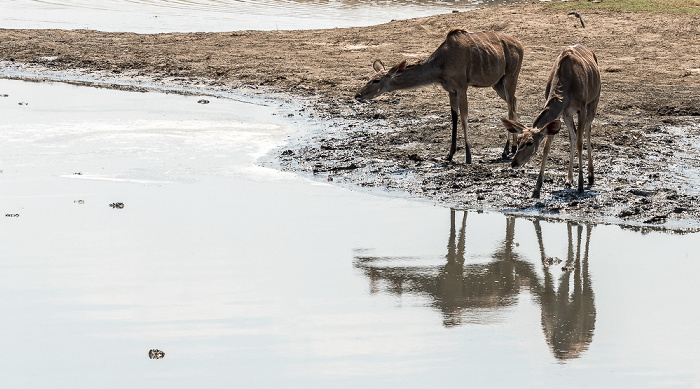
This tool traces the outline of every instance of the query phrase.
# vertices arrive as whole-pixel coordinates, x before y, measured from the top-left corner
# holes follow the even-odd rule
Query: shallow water
[[[44,28],[89,29],[108,31],[128,31],[145,33],[252,30],[279,30],[334,28],[380,24],[396,19],[403,19],[449,13],[455,10],[462,11],[488,6],[518,2],[514,0],[401,0],[397,1],[378,0],[99,0],[0,0],[0,28]]]
[[[116,91],[57,84],[0,80],[0,139],[0,234],[3,243],[0,264],[0,339],[4,386],[25,388],[126,387],[305,387],[390,387],[423,388],[458,384],[477,387],[691,387],[700,385],[697,323],[700,318],[699,295],[700,245],[697,234],[642,233],[613,226],[552,222],[487,213],[453,211],[422,202],[339,188],[257,166],[255,160],[299,130],[275,104],[209,98],[210,104],[197,103],[202,97]],[[148,349],[164,350],[165,359],[148,360]],[[542,258],[560,258],[563,262],[546,267]],[[123,210],[109,207],[123,201]]]

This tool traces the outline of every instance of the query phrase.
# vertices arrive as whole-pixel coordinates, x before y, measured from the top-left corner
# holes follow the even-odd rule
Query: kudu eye
[[[528,139],[526,143],[527,146],[532,146],[534,143],[535,142],[531,139]]]
[[[373,83],[379,83],[380,81],[379,79],[375,79],[371,81],[371,83],[375,84]]]

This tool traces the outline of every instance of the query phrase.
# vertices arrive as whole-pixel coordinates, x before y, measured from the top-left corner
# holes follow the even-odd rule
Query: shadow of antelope
[[[467,262],[466,232],[468,211],[463,212],[458,230],[456,210],[450,210],[450,230],[444,264],[437,266],[412,266],[410,258],[359,256],[355,258],[355,267],[361,270],[369,280],[371,293],[386,293],[395,295],[412,294],[430,297],[430,305],[442,314],[444,327],[460,326],[468,323],[481,324],[487,323],[501,309],[517,304],[519,293],[528,290],[540,307],[542,329],[547,343],[554,357],[561,361],[579,357],[592,341],[595,326],[596,312],[592,287],[588,270],[588,249],[592,226],[586,225],[585,243],[582,244],[584,226],[567,222],[568,250],[565,261],[546,256],[539,218],[532,221],[539,248],[541,263],[535,264],[522,258],[514,239],[516,216],[506,216],[505,237],[491,254],[488,262],[474,263]]]

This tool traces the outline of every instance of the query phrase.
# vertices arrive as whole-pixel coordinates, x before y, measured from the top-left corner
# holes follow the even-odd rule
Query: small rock
[[[657,215],[653,217],[644,221],[643,222],[643,223],[648,224],[661,224],[665,223],[666,219],[667,219],[667,215]]]
[[[543,264],[544,262],[545,266],[549,266],[556,265],[562,262],[562,261],[560,258],[556,257],[547,257],[543,259]]]
[[[79,204],[84,204],[84,200],[75,200],[74,203]]]
[[[151,349],[148,354],[150,359],[163,359],[165,355],[165,354],[162,350],[156,349]]]
[[[622,218],[631,216],[636,215],[640,213],[640,209],[635,207],[630,207],[632,208],[625,209],[618,213],[618,217]]]
[[[5,214],[5,217],[19,217],[19,214],[15,214],[17,213],[13,214]]]
[[[209,104],[209,100],[203,99],[201,99],[197,101],[199,102],[197,103],[202,104]]]
[[[654,192],[638,189],[632,189],[628,192],[630,193],[637,196],[646,197],[652,195]]]
[[[118,202],[114,203],[111,203],[109,206],[115,209],[123,209],[124,207],[124,203]]]
[[[424,158],[415,153],[413,154],[408,155],[408,159],[414,161],[419,162],[424,161]]]

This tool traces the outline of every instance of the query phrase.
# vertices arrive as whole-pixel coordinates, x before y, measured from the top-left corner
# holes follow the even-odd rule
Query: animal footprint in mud
[[[118,202],[108,205],[111,207],[115,209],[123,209],[124,207],[124,203]]]
[[[152,359],[163,359],[165,355],[165,354],[162,350],[156,349],[151,349],[149,352],[149,358]]]

